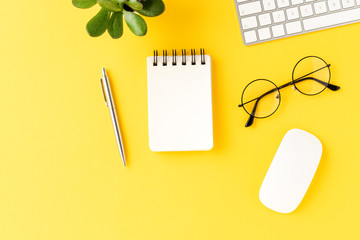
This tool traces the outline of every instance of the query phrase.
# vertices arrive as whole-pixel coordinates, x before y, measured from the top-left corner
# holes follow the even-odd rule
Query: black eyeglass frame
[[[281,98],[280,89],[275,83],[270,80],[266,79],[256,79],[252,81],[251,81],[245,88],[242,93],[241,99],[241,103],[243,103],[238,106],[243,108],[249,115],[255,117],[253,118],[261,119],[266,118],[271,116],[276,112],[279,107],[281,102]],[[243,106],[258,99],[260,100],[263,97],[271,93],[278,91],[278,96],[279,102],[276,108],[272,113],[268,115],[263,117],[255,116],[253,112],[256,110],[257,106],[259,101],[256,102],[253,108],[252,113],[249,113],[247,109]],[[274,88],[257,98],[251,100],[244,103],[243,102],[244,95],[246,88],[255,82],[257,82],[258,81],[265,81],[269,82],[274,85]]]
[[[241,100],[241,104],[238,105],[238,107],[242,107],[250,116],[245,126],[248,127],[252,125],[255,118],[261,119],[266,118],[272,116],[276,112],[279,107],[281,102],[281,98],[280,89],[284,88],[288,86],[294,85],[295,89],[301,93],[308,96],[312,96],[317,95],[324,91],[327,87],[328,88],[333,91],[336,91],[340,89],[340,87],[334,84],[330,84],[331,74],[330,67],[331,65],[321,58],[317,56],[306,56],[298,61],[295,65],[292,72],[292,81],[284,84],[278,87],[275,83],[267,79],[257,79],[250,82],[244,89],[242,93]],[[270,114],[264,117],[258,117],[254,115],[258,104],[261,99],[265,96],[271,93],[276,92],[274,91],[278,91],[278,95],[279,101],[277,108]],[[245,103],[243,101],[244,94],[248,86],[253,83],[260,80],[264,80],[269,82],[273,84],[275,88],[263,94],[259,97],[251,100]],[[296,68],[301,61],[305,59],[311,57],[317,58],[325,63],[325,66],[318,69],[314,71],[304,75],[294,80],[294,73]],[[310,94],[302,92],[296,85],[296,83],[307,80],[313,80],[325,86],[321,91],[314,94]],[[329,79],[327,83],[323,81],[312,77],[305,77],[323,69],[328,67],[329,75]],[[249,103],[256,100],[256,102],[250,114],[244,106]]]

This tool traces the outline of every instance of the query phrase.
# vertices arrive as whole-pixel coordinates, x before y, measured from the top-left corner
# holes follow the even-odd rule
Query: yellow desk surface
[[[86,10],[74,8],[70,0],[52,1],[3,1],[0,11],[0,69],[1,73],[0,104],[0,239],[6,240],[153,239],[335,239],[359,239],[360,189],[359,107],[360,97],[360,23],[248,47],[242,41],[233,0],[219,1],[165,0],[166,12],[158,18],[147,18],[148,34],[144,37],[136,37],[125,27],[124,37],[113,41],[107,34],[99,38],[90,38],[84,29],[88,20],[98,11],[98,7]],[[208,152],[152,153],[148,146],[146,57],[151,55],[154,49],[202,48],[212,57],[214,130],[214,149]],[[323,155],[314,179],[300,206],[291,214],[279,214],[262,205],[258,197],[259,189],[278,146],[285,133],[291,128],[300,128],[315,134],[323,143]],[[257,120],[252,128],[245,128],[246,113],[237,107],[243,89],[250,80],[263,77],[280,84],[290,80],[292,69],[297,60],[307,55],[319,55],[332,65],[332,82],[343,87],[339,92],[326,91],[315,97],[307,97],[289,89],[282,91],[282,103],[276,114],[266,120]],[[108,110],[105,106],[100,86],[101,67],[108,67],[125,145],[128,167],[123,167],[117,150]]]

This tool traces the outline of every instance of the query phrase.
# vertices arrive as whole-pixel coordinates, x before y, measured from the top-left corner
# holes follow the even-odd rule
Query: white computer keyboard
[[[235,3],[242,34],[245,45],[249,45],[272,40],[305,33],[356,22],[360,21],[360,0],[235,0]]]

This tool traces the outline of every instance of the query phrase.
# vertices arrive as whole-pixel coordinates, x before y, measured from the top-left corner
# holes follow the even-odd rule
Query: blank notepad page
[[[195,55],[195,66],[191,62],[191,56],[186,56],[186,65],[182,65],[182,56],[176,57],[176,65],[173,65],[174,57],[167,57],[167,65],[163,66],[163,57],[159,56],[157,66],[154,66],[154,57],[147,57],[148,81],[148,114],[149,136],[149,143],[151,151],[191,151],[210,150],[213,146],[212,96],[211,79],[211,59],[209,55],[204,55],[206,64],[202,64],[200,55]]]

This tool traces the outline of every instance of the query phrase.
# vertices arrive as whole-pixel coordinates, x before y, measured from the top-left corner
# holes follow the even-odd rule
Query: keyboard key
[[[303,0],[291,0],[292,5],[295,5],[303,3]]]
[[[295,8],[290,8],[286,10],[286,12],[288,20],[291,20],[299,18],[299,12],[297,7],[293,7]]]
[[[286,7],[290,5],[289,0],[277,0],[278,9],[279,8],[281,8]]]
[[[248,43],[254,42],[257,41],[257,37],[255,32],[253,29],[252,31],[244,32],[245,42]]]
[[[355,6],[355,4],[354,0],[342,0],[342,2],[343,8],[347,8]]]
[[[333,11],[338,10],[341,8],[340,1],[338,0],[329,0],[328,3],[328,5],[329,11]]]
[[[240,16],[244,16],[253,14],[261,12],[261,6],[259,1],[254,1],[256,2],[251,2],[239,5],[238,5]]]
[[[270,29],[268,28],[263,28],[258,30],[259,39],[262,40],[268,39],[272,37],[271,36]]]
[[[325,13],[327,11],[325,2],[323,1],[324,2],[320,2],[314,3],[314,5],[315,13],[318,14]]]
[[[241,19],[241,22],[244,30],[252,28],[257,27],[257,21],[255,16],[251,16],[253,17],[249,17]]]
[[[360,20],[360,8],[357,8],[349,10],[321,16],[316,17],[308,19],[303,20],[304,29],[307,30],[312,30],[325,27],[331,26],[337,24],[341,24],[357,20],[357,21]]]
[[[283,10],[278,11],[274,12],[273,13],[273,19],[275,23],[281,22],[285,21],[285,15]]]
[[[238,0],[236,1],[240,3],[245,2],[250,0]]]
[[[263,6],[265,11],[271,10],[275,9],[275,1],[273,0],[263,0]]]
[[[296,21],[296,22],[287,23],[286,26],[287,35],[288,34],[292,34],[297,33],[302,31],[302,29],[300,21]]]
[[[313,12],[312,7],[309,3],[308,5],[301,6],[300,9],[300,10],[302,17],[305,17],[313,15]]]
[[[273,36],[275,37],[279,37],[285,35],[285,33],[283,25],[277,25],[272,27]]]
[[[258,19],[259,18],[260,25],[262,26],[271,24],[271,18],[269,13],[264,14],[260,15],[259,15]]]

